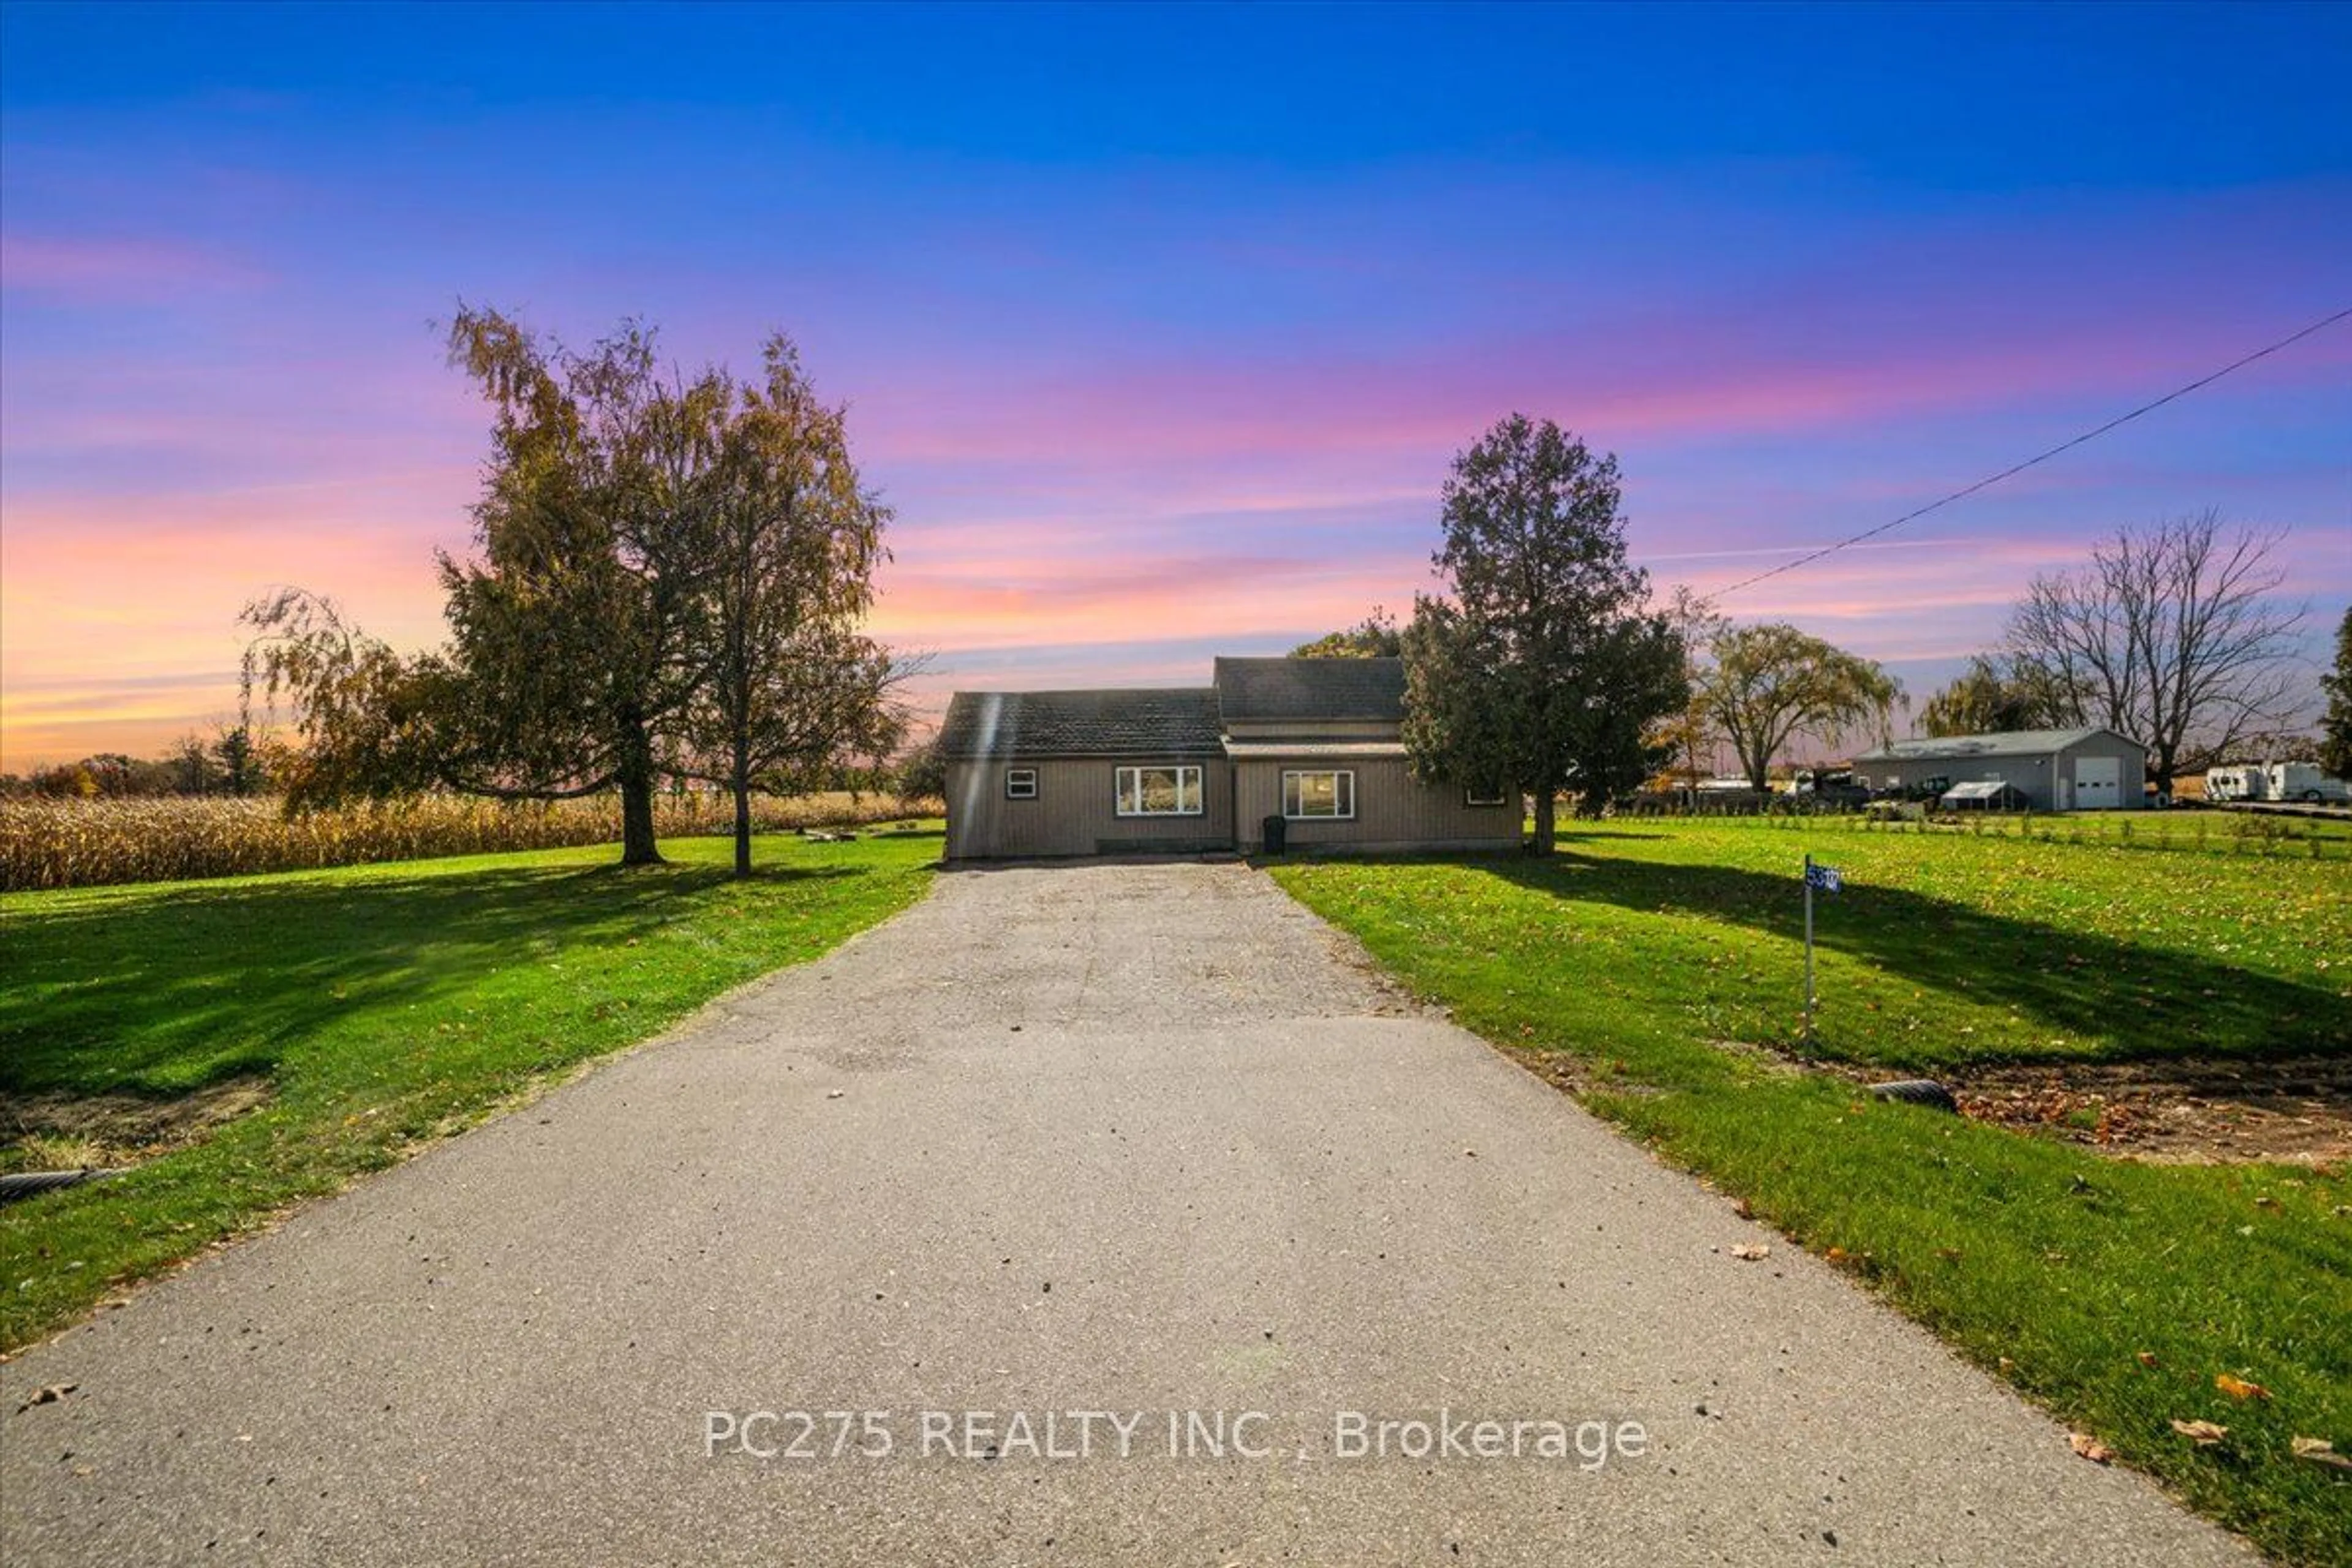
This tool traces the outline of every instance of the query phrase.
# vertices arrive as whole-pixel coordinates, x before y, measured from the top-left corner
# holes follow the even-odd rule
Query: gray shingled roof
[[[1032,692],[959,692],[952,697],[940,733],[941,752],[948,757],[1132,756],[1218,755],[1221,744],[1217,691],[1211,689],[1129,689]]]
[[[1405,679],[1401,658],[1217,658],[1213,663],[1216,693],[1225,722],[1327,720],[1402,721]]]
[[[2103,733],[2129,742],[2128,738],[2097,726],[2065,730],[2042,730],[1950,737],[1906,739],[1853,758],[1854,763],[1899,761],[1960,760],[1982,756],[2048,755]]]

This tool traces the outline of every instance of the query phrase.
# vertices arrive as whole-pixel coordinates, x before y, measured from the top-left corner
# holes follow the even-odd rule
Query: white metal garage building
[[[1853,759],[1854,773],[1875,789],[1911,789],[1940,777],[1952,785],[1981,782],[2004,782],[2021,791],[2037,811],[2135,808],[2144,805],[2146,755],[2141,744],[2109,729],[2090,728],[1903,740]]]

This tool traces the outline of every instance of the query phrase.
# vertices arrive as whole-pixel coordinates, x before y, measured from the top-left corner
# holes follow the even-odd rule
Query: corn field
[[[447,856],[591,845],[619,840],[619,805],[614,796],[556,803],[499,803],[465,797],[432,796],[406,803],[288,816],[275,799],[163,798],[89,799],[0,798],[0,892],[197,879]],[[782,799],[754,798],[754,825],[762,832],[905,817],[905,806],[887,796],[841,793]],[[656,830],[664,838],[732,833],[731,801],[699,794],[656,797]]]

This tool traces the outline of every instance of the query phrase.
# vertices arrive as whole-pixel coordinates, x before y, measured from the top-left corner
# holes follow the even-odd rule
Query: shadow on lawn
[[[2101,1052],[2102,1059],[2121,1060],[2223,1055],[2252,1058],[2341,1050],[2352,1035],[2352,1002],[2322,989],[2174,952],[2137,946],[2097,934],[2009,917],[1920,893],[1880,886],[1857,886],[1817,906],[1815,944],[1917,985],[2015,1007],[2053,1030],[2092,1038],[2123,1037]],[[1793,942],[1802,938],[1801,888],[1797,879],[1720,867],[1661,864],[1584,856],[1567,848],[1553,861],[1480,862],[1480,868],[1508,882],[1565,900],[1728,921]],[[2039,1059],[2031,1053],[1959,1052],[1975,1060]]]
[[[493,969],[583,958],[653,936],[688,905],[732,881],[726,867],[677,863],[657,868],[505,868],[447,874],[189,887],[129,901],[109,900],[11,921],[7,974],[0,996],[0,1090],[178,1096],[234,1077],[273,1071],[286,1047],[352,1006],[427,1002],[447,984],[476,984]],[[759,870],[753,884],[829,880],[868,874],[854,867],[768,868]]]

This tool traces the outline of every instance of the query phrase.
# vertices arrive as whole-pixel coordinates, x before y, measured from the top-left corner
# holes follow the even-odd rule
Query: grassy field
[[[10,896],[0,902],[6,961],[0,986],[0,1162],[24,1168],[81,1151],[108,1159],[149,1155],[129,1174],[0,1207],[0,1346],[15,1346],[51,1330],[112,1291],[462,1127],[587,1060],[645,1038],[719,993],[777,966],[810,959],[918,899],[942,843],[935,826],[830,844],[763,837],[753,880],[730,880],[725,840],[667,842],[670,866],[623,872],[609,846],[201,882]]]
[[[1806,851],[1845,870],[1849,891],[1819,906],[1821,1026],[1812,1056],[1899,1074],[1994,1063],[2200,1056],[2247,1058],[2352,1049],[2352,878],[2335,861],[2261,855],[2142,855],[2118,847],[1821,823],[1643,821],[1571,833],[1558,861],[1297,863],[1273,872],[1296,897],[1360,936],[1383,963],[1488,1038],[1574,1066],[1581,1098],[1937,1329],[1971,1358],[2285,1561],[2311,1564],[2352,1563],[2352,1482],[2291,1454],[2294,1436],[2322,1437],[2352,1453],[2352,1182],[2342,1173],[2280,1165],[2160,1165],[2113,1161],[2081,1147],[1867,1100],[1845,1077],[1795,1068],[1801,968],[1800,867]],[[2202,1418],[2230,1429],[2221,1444],[2199,1447],[2170,1424]],[[2221,1374],[2263,1385],[2269,1397],[2235,1398],[2216,1385]]]

